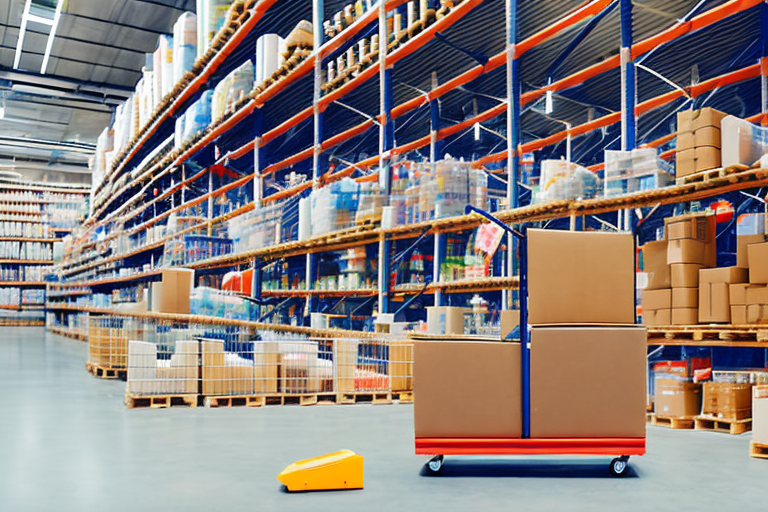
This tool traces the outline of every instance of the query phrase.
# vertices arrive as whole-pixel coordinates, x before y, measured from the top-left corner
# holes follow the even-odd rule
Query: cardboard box
[[[647,330],[643,327],[632,325],[618,326],[535,326],[531,328],[530,379],[531,401],[530,432],[532,438],[644,437],[645,431]]]
[[[676,137],[676,147],[677,153],[695,148],[695,137],[694,132],[690,130],[682,131],[678,130]]]
[[[747,285],[744,292],[745,300],[744,304],[751,305],[768,304],[768,286],[760,285]]]
[[[510,333],[519,325],[520,317],[520,310],[505,310],[501,312],[500,322],[501,334],[501,339],[504,340],[507,336]]]
[[[749,268],[749,258],[748,247],[752,244],[760,244],[765,242],[765,235],[761,234],[755,235],[737,235],[737,262],[736,266],[743,268]]]
[[[746,319],[748,324],[763,324],[768,323],[768,305],[762,304],[750,304],[746,306]]]
[[[528,234],[528,250],[529,324],[580,323],[615,323],[626,324],[635,322],[635,249],[632,234],[599,232],[579,232],[529,229]]]
[[[752,404],[752,441],[761,444],[768,444],[768,387],[767,385],[753,387]]]
[[[644,307],[643,312],[643,324],[647,326],[667,326],[671,325],[671,308],[652,310],[646,310]]]
[[[730,295],[730,284],[745,283],[749,277],[747,269],[736,267],[724,267],[726,268],[704,269],[700,270],[700,279],[699,322],[704,323],[718,322],[727,323],[731,322],[730,308],[731,304]]]
[[[731,305],[746,305],[747,303],[746,291],[750,284],[744,283],[735,283],[729,285],[729,299]]]
[[[464,315],[472,312],[471,308],[443,306],[438,306],[434,307],[427,307],[427,332],[430,334],[437,334],[441,335],[448,334],[464,334]]]
[[[731,325],[743,325],[747,324],[747,305],[733,305],[730,307],[731,317]]]
[[[699,128],[694,131],[694,147],[714,147],[720,149],[721,147],[721,129],[716,126],[705,126]]]
[[[695,148],[686,148],[688,149],[681,150],[676,153],[676,177],[682,177],[687,176],[696,172]]]
[[[768,284],[768,243],[758,243],[748,245],[749,271],[749,282],[753,284]]]
[[[190,269],[175,268],[162,270],[162,278],[161,282],[152,283],[150,297],[151,311],[156,312],[176,314],[190,314],[190,294],[194,286],[194,270]]]
[[[705,267],[712,267],[716,266],[716,246],[714,242],[707,243],[691,239],[680,239],[676,240],[669,240],[668,245],[668,264],[679,264],[684,263],[701,265]]]
[[[720,128],[722,119],[726,117],[726,114],[710,107],[706,107],[699,110],[692,111],[691,118],[691,130],[695,131],[708,126],[712,126]]]
[[[702,146],[697,146],[695,149],[695,164],[696,172],[699,172],[712,169],[716,169],[721,167],[721,151],[718,147]]]
[[[673,308],[671,311],[671,325],[696,325],[698,322],[698,308]]]
[[[683,380],[671,378],[665,375],[663,376],[656,376],[654,382],[654,397],[655,411],[658,416],[667,417],[686,418],[698,415],[701,409],[701,385]]]
[[[699,286],[699,273],[703,266],[698,264],[679,263],[670,265],[671,286],[675,288],[694,288]]]
[[[699,308],[699,288],[673,288],[671,296],[672,300],[671,305],[672,308]]]
[[[522,434],[522,401],[520,359],[520,347],[518,343],[502,342],[416,341],[414,345],[414,416],[415,434],[417,438],[459,438],[463,437],[490,438],[520,438]]]
[[[702,414],[721,419],[736,421],[751,418],[752,408],[752,385],[748,383],[706,382],[703,385],[703,395]]]
[[[398,392],[407,391],[412,391],[413,387],[412,379],[413,371],[413,343],[410,341],[391,341],[389,344],[389,362],[388,367],[392,391]],[[357,350],[354,357],[357,358]]]
[[[665,230],[668,240],[672,240],[691,239],[703,242],[711,242],[715,240],[716,232],[716,219],[714,215],[703,213],[694,213],[690,214],[665,218]]]
[[[642,302],[643,310],[651,310],[670,309],[672,306],[672,289],[664,289],[662,290],[644,290],[643,293]]]
[[[648,283],[645,290],[654,290],[671,288],[671,274],[670,267],[667,263],[667,240],[661,240],[647,243],[642,247],[643,261],[643,268],[648,278]]]

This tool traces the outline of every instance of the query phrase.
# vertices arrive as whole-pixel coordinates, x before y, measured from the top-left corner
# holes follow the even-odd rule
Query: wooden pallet
[[[355,392],[353,393],[339,393],[339,403],[344,404],[360,404],[365,403],[378,405],[381,404],[392,404],[392,393],[388,392]]]
[[[148,408],[165,408],[182,406],[195,408],[197,405],[198,395],[153,395],[149,396],[126,393],[125,398],[125,404],[127,409]]]
[[[768,459],[768,444],[764,444],[752,441],[750,445],[750,456],[754,458],[759,458]]]
[[[695,429],[726,433],[733,435],[737,435],[751,430],[752,426],[752,418],[741,420],[728,420],[702,415],[695,418]]]
[[[693,429],[695,425],[695,417],[672,417],[658,416],[654,414],[651,417],[651,424],[657,426],[665,427],[673,429]]]
[[[47,329],[52,333],[61,336],[66,337],[80,341],[87,342],[89,337],[85,334],[70,331],[66,329],[62,329],[50,327]]]
[[[114,368],[109,368],[98,365],[88,362],[86,362],[86,368],[88,372],[96,377],[106,379],[125,379],[127,370],[123,368],[124,369]]]
[[[721,327],[704,325],[694,326],[650,327],[648,337],[650,341],[657,341],[660,343],[667,341],[730,341],[753,342],[763,342],[768,341],[768,325],[761,328],[754,326],[747,326],[743,327],[724,325]]]
[[[403,391],[401,392],[392,392],[392,399],[397,401],[401,404],[409,404],[413,403],[414,398],[413,397],[413,391]]]
[[[228,407],[260,407],[264,405],[264,396],[246,395],[239,395],[237,396],[229,396],[205,397],[204,401],[204,405],[209,408]]]
[[[731,167],[727,168],[719,168],[702,171],[682,177],[676,178],[676,186],[694,183],[704,182],[708,182],[715,179],[722,178],[740,171],[740,169],[736,167]]]

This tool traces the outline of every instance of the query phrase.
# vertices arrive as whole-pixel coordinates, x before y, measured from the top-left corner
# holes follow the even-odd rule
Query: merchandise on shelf
[[[751,166],[760,161],[761,157],[768,154],[768,127],[763,127],[733,116],[726,116],[721,120],[722,146],[722,167],[728,167],[735,165],[744,165]]]
[[[158,46],[153,55],[154,86],[155,96],[154,105],[158,105],[163,98],[171,92],[176,82],[174,78],[173,52],[174,48],[173,40],[173,36],[167,35],[160,35],[158,39]]]
[[[208,90],[203,93],[197,102],[194,103],[181,115],[176,119],[175,134],[175,146],[177,149],[182,147],[184,143],[188,142],[194,139],[201,133],[210,126],[212,119],[212,99],[215,92]]]
[[[629,151],[605,151],[605,167],[604,188],[606,196],[613,196],[647,190],[652,190],[665,187],[671,184],[674,178],[673,171],[669,165],[658,156],[655,148],[640,148]]]
[[[260,48],[257,44],[257,65],[259,65],[259,57],[263,54],[265,61],[264,67],[261,71],[257,68],[257,79],[255,83],[255,91],[261,92],[278,82],[286,76],[312,53],[313,45],[313,26],[309,21],[301,20],[285,40],[270,38],[265,39]],[[267,72],[273,67],[275,60],[274,51],[276,47],[279,52],[277,60],[277,68],[271,72]]]
[[[263,34],[257,41],[256,45],[255,72],[255,83],[258,87],[280,69],[284,62],[283,54],[286,50],[286,41],[277,34]]]
[[[727,115],[712,108],[705,108],[698,110],[687,110],[677,113],[676,177],[680,178],[698,172],[721,167],[721,121]]]
[[[235,252],[239,252],[267,247],[289,239],[284,236],[282,225],[290,223],[290,218],[286,218],[295,208],[298,202],[295,198],[285,201],[258,208],[244,214],[234,217],[227,221],[229,237],[233,240]]]
[[[359,200],[360,184],[350,178],[346,178],[312,191],[310,198],[311,202],[312,221],[311,232],[314,236],[352,226],[354,222]]]
[[[218,32],[223,26],[227,18],[227,14],[231,5],[234,0],[197,0],[197,54],[198,58],[205,54]]]
[[[30,260],[52,260],[52,249],[50,244],[38,242],[9,242],[0,242],[0,258],[7,259]]]
[[[233,112],[240,103],[247,98],[254,86],[254,70],[253,63],[249,60],[233,71],[229,74],[221,81],[215,87],[211,101],[211,122],[215,124],[227,115]]]
[[[258,317],[258,307],[250,301],[231,293],[205,287],[196,287],[192,293],[190,299],[190,304],[191,314],[196,315],[201,315],[240,320],[251,321],[255,321]]]
[[[232,240],[226,238],[198,235],[184,235],[166,240],[163,255],[163,267],[181,266],[201,260],[224,255],[232,252]]]
[[[185,12],[176,21],[173,28],[173,47],[172,51],[173,57],[173,72],[171,90],[184,76],[188,72],[192,71],[197,58],[197,16],[193,13],[189,12]]]
[[[539,204],[561,200],[584,199],[595,197],[600,185],[600,181],[596,174],[589,170],[576,164],[562,160],[543,160],[541,164],[541,174],[539,188],[534,194],[532,204]]]

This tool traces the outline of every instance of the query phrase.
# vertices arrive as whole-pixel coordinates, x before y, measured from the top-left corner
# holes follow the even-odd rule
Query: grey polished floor
[[[741,512],[768,510],[768,461],[748,458],[749,435],[737,436],[649,428],[649,455],[633,460],[633,477],[618,480],[607,476],[607,459],[581,458],[447,458],[444,475],[435,479],[421,474],[423,458],[413,455],[412,406],[269,407],[261,409],[216,409],[126,410],[122,404],[124,382],[98,380],[85,372],[86,344],[45,333],[42,328],[1,328],[0,333],[0,511],[116,511],[427,510],[581,510],[593,512],[605,510],[737,510]],[[285,494],[275,476],[290,462],[343,448],[355,450],[366,458],[366,489],[361,491]]]

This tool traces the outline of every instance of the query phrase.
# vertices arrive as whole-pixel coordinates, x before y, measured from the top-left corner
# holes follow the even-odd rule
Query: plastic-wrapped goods
[[[194,13],[188,12],[184,12],[177,20],[173,28],[173,54],[172,58],[173,66],[173,73],[171,89],[183,78],[184,74],[191,71],[197,59],[197,17]]]
[[[605,151],[605,172],[604,187],[606,196],[613,196],[647,190],[662,188],[672,183],[673,179],[671,166],[665,161],[658,157],[656,148],[639,148],[629,151]]]
[[[354,223],[359,197],[359,184],[352,179],[346,177],[340,180],[313,191],[310,197],[312,204],[312,235],[315,236],[324,233],[334,231],[348,227]]]
[[[158,46],[153,55],[154,67],[153,66],[154,76],[155,101],[154,106],[157,106],[164,97],[172,90],[175,83],[173,79],[173,52],[174,48],[173,41],[173,37],[168,35],[159,35]]]
[[[197,0],[197,52],[199,57],[205,53],[218,32],[224,24],[227,18],[227,13],[233,0]]]
[[[211,123],[211,105],[214,92],[210,91],[204,91],[199,100],[190,107],[185,114],[184,129],[184,140],[187,141],[194,137],[199,133],[205,130]]]
[[[228,232],[234,243],[235,251],[242,251],[270,246],[281,242],[281,225],[285,204],[296,200],[289,200],[285,202],[255,209],[242,215],[233,218],[228,221]]]
[[[596,174],[585,168],[562,160],[544,160],[541,165],[541,172],[540,189],[534,196],[533,203],[544,203],[552,201],[592,198],[597,194],[600,181]]]
[[[721,122],[722,165],[724,168],[738,164],[753,166],[763,155],[768,154],[768,128],[759,126],[734,116],[726,116]]]
[[[282,66],[284,58],[281,54],[285,49],[285,41],[278,34],[264,34],[257,40],[256,47],[256,63],[255,84],[260,85]]]
[[[212,123],[217,122],[234,109],[235,105],[247,97],[253,88],[254,82],[254,69],[252,61],[247,61],[224,78],[215,88],[212,101]]]

